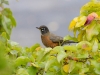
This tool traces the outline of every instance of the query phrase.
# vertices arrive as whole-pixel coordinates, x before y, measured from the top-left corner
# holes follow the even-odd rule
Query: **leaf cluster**
[[[6,32],[8,40],[9,38],[10,40],[10,36],[12,29],[12,28],[16,26],[16,22],[13,15],[11,10],[9,9],[11,8],[4,8],[4,5],[2,4],[8,4],[8,1],[6,0],[0,0],[1,1],[0,4],[1,8],[0,13],[0,35],[2,32]]]
[[[58,46],[54,48],[43,48],[37,43],[30,47],[22,47],[17,43],[13,41],[10,40],[10,36],[12,29],[12,28],[16,26],[16,22],[10,9],[9,8],[5,8],[4,9],[3,4],[7,3],[5,1],[7,0],[1,0],[0,4],[2,9],[0,12],[0,62],[0,74],[5,75],[99,75],[100,73],[100,33],[100,19],[99,17],[95,19],[89,24],[88,25],[84,25],[87,19],[87,16],[91,13],[95,12],[98,16],[100,16],[99,10],[100,6],[100,2],[97,0],[92,0],[88,3],[83,6],[80,11],[80,15],[72,20],[69,26],[69,30],[72,30],[74,34],[74,37],[70,36],[66,36],[64,37],[64,41],[69,40],[78,41],[78,43],[69,45],[59,46]]]

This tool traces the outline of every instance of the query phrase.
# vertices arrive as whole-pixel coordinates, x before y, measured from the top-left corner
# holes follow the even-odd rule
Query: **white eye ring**
[[[40,31],[45,31],[43,29]]]
[[[44,31],[45,29],[46,28],[41,28],[41,31]]]

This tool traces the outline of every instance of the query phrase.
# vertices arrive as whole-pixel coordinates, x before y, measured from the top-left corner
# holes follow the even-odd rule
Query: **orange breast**
[[[59,45],[59,43],[54,43],[50,40],[48,36],[41,36],[42,43],[47,47],[49,47],[54,48],[54,47]]]

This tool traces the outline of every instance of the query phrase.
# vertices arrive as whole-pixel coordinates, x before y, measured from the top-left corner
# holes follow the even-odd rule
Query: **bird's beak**
[[[39,26],[38,28],[37,26],[36,28],[40,30]]]

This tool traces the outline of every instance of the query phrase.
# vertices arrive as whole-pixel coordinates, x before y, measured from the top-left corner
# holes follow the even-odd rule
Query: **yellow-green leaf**
[[[63,70],[67,73],[69,72],[69,64],[63,66]]]
[[[97,21],[92,21],[92,23],[91,24],[87,26],[86,31],[86,37],[88,41],[90,41],[94,35],[95,36],[98,35],[100,30],[100,25],[95,22]]]
[[[75,28],[80,27],[84,25],[87,19],[87,17],[85,16],[80,16],[78,21],[75,26]]]
[[[78,41],[82,41],[84,36],[83,36],[85,33],[85,31],[83,30],[79,32],[81,33],[78,34]]]
[[[71,22],[69,26],[69,30],[73,30],[75,26],[79,19],[78,17],[75,17]]]
[[[95,52],[98,50],[98,42],[97,38],[94,38],[94,42],[92,47],[92,51]]]

